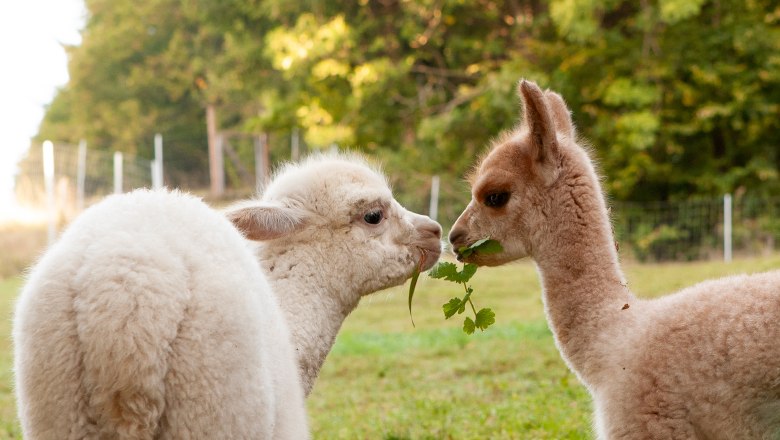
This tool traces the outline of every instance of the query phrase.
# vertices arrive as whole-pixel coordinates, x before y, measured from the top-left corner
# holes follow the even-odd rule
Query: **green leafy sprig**
[[[463,331],[467,334],[473,334],[476,329],[483,331],[495,322],[495,313],[489,308],[482,308],[478,312],[472,300],[473,288],[467,284],[476,273],[478,266],[471,263],[464,263],[460,271],[455,263],[447,262],[440,262],[429,271],[430,278],[441,279],[463,285],[465,296],[452,298],[442,306],[445,318],[448,319],[455,315],[464,313],[468,305],[474,314],[474,319],[468,317],[464,318]],[[467,257],[475,253],[490,254],[501,252],[502,248],[499,242],[486,238],[478,241],[469,246],[457,249],[457,253],[462,257]],[[410,317],[412,316],[412,300],[415,288],[419,277],[422,260],[413,273],[408,298]],[[415,324],[412,317],[412,324]]]

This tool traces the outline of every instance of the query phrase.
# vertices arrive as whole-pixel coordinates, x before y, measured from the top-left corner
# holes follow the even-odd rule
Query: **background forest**
[[[581,135],[595,147],[612,199],[637,201],[686,199],[748,190],[755,194],[776,194],[780,188],[780,8],[774,0],[507,0],[363,0],[346,2],[329,0],[144,0],[86,0],[88,16],[81,46],[69,48],[70,80],[49,106],[37,138],[73,143],[85,138],[92,149],[118,150],[151,158],[153,134],[162,133],[166,141],[166,184],[208,186],[206,107],[214,109],[220,131],[268,134],[272,163],[290,158],[290,134],[297,129],[307,150],[337,145],[361,150],[379,158],[390,175],[406,177],[393,182],[401,200],[427,199],[427,187],[410,176],[439,174],[456,182],[499,131],[513,127],[520,108],[513,88],[521,76],[560,92],[569,104]],[[252,162],[251,148],[238,147],[237,154]],[[457,197],[468,199],[465,184]]]

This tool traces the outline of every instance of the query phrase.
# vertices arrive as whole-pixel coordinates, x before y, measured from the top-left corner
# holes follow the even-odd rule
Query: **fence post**
[[[46,194],[48,217],[48,244],[51,245],[54,241],[56,237],[56,223],[57,219],[55,203],[54,182],[54,166],[53,145],[51,141],[47,140],[42,144],[43,161],[44,183]]]
[[[122,153],[118,151],[114,153],[113,163],[114,167],[114,194],[121,194],[123,191],[123,157]]]
[[[87,142],[83,139],[79,141],[78,149],[77,172],[76,206],[77,213],[84,210],[86,166]]]
[[[724,262],[732,262],[732,198],[731,194],[724,194],[724,223],[723,227],[724,251]]]
[[[154,159],[152,163],[152,183],[153,189],[161,189],[163,186],[163,139],[161,134],[157,133],[154,137]]]
[[[437,221],[438,211],[439,188],[440,186],[440,177],[437,175],[433,175],[431,182],[431,192],[429,210],[429,216],[432,220]]]
[[[291,138],[291,161],[298,161],[300,157],[300,143],[299,130],[296,126],[292,131]]]

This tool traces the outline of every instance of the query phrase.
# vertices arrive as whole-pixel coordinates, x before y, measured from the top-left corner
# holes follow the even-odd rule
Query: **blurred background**
[[[361,150],[383,164],[400,201],[413,210],[433,215],[448,228],[470,198],[462,177],[494,136],[516,124],[520,110],[514,87],[519,78],[527,78],[561,93],[569,104],[580,135],[590,143],[604,175],[617,235],[626,257],[649,261],[730,257],[731,250],[754,255],[772,251],[780,234],[780,116],[780,6],[769,0],[510,0],[361,0],[357,1],[207,0],[79,0],[56,1],[35,0],[2,5],[3,51],[0,217],[15,223],[55,219],[55,233],[79,212],[106,194],[162,185],[193,191],[216,203],[252,194],[277,164],[321,149]]]
[[[144,187],[176,187],[198,194],[217,207],[254,193],[279,163],[322,150],[359,150],[384,166],[398,199],[409,208],[436,217],[447,230],[471,198],[463,176],[499,133],[516,125],[520,111],[514,85],[523,77],[560,92],[570,106],[578,130],[599,163],[629,284],[637,296],[655,297],[708,278],[780,267],[780,7],[776,0],[308,0],[29,0],[0,2],[0,316],[0,389],[0,439],[21,439],[13,396],[11,315],[28,266],[77,214],[107,195]],[[560,359],[546,323],[534,266],[528,261],[499,268],[485,268],[473,279],[477,304],[495,309],[497,322],[487,332],[466,336],[457,322],[444,321],[440,307],[458,290],[422,276],[414,300],[415,328],[409,322],[404,286],[367,297],[346,322],[307,403],[314,439],[592,439],[590,396]]]

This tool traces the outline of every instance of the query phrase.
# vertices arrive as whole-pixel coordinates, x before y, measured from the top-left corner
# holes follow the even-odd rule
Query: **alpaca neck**
[[[333,280],[325,274],[311,273],[312,269],[320,266],[303,260],[307,257],[300,255],[290,256],[286,255],[267,258],[259,258],[283,312],[291,335],[298,359],[302,385],[307,396],[311,391],[321,368],[333,345],[344,320],[359,302],[359,295],[350,296],[346,287],[333,285]]]
[[[534,256],[542,279],[544,301],[547,318],[563,356],[584,380],[597,372],[600,367],[598,363],[591,365],[590,360],[599,360],[593,354],[601,345],[596,342],[616,326],[629,325],[625,318],[632,316],[624,307],[632,304],[634,298],[626,286],[624,277],[620,269],[611,228],[601,195],[597,188],[590,193],[576,194],[568,192],[566,197],[571,197],[571,203],[559,203],[550,218],[560,220],[551,223],[547,236],[540,240],[541,245],[535,248]]]

